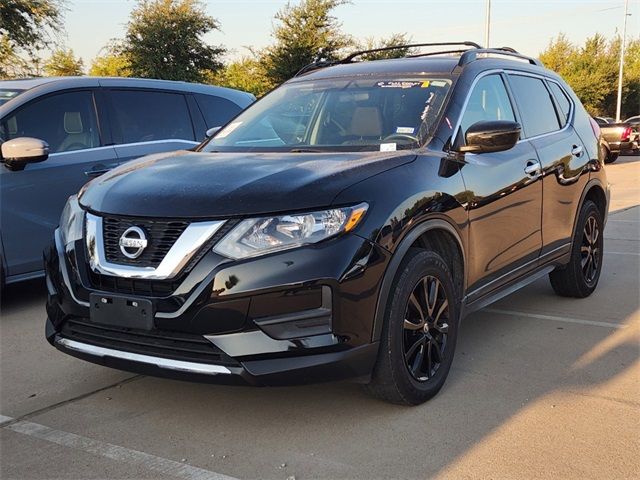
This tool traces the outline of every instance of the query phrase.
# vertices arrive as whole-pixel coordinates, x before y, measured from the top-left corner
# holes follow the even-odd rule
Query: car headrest
[[[380,110],[376,107],[356,107],[353,114],[350,125],[349,134],[360,137],[378,137],[382,135],[382,120]]]
[[[80,112],[65,112],[64,117],[64,129],[67,134],[78,134],[83,133],[83,126]]]

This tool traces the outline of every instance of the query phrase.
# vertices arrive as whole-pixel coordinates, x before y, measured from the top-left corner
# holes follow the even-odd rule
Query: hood
[[[169,153],[152,155],[124,164],[95,179],[85,186],[80,196],[80,204],[95,212],[121,215],[170,218],[242,216],[326,207],[344,189],[360,181],[387,170],[412,161],[417,157],[411,151],[385,152],[296,153],[210,153],[180,151]]]

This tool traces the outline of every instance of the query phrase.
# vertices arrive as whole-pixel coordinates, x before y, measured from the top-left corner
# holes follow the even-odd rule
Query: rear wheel
[[[619,153],[614,153],[607,151],[607,155],[605,157],[605,161],[604,159],[605,164],[609,164],[613,163],[618,159],[619,155]]]
[[[603,258],[603,225],[602,214],[593,201],[587,200],[583,205],[579,215],[578,224],[574,235],[570,262],[562,268],[558,268],[549,274],[552,287],[557,294],[562,296],[582,298],[589,296],[596,288],[601,271]]]
[[[453,360],[459,320],[459,304],[450,270],[441,256],[434,252],[411,248],[404,260],[394,281],[389,304],[386,313],[378,356],[371,383],[367,387],[370,393],[379,398],[396,404],[416,405],[424,402],[437,394],[444,384]]]

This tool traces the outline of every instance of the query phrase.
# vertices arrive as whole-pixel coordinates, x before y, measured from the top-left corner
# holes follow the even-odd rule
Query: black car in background
[[[395,403],[420,404],[441,390],[452,363],[461,318],[547,274],[555,291],[562,296],[586,297],[596,289],[603,261],[603,237],[609,193],[594,124],[566,82],[540,64],[509,49],[483,49],[468,41],[440,53],[381,61],[357,61],[357,54],[338,62],[314,64],[243,112],[196,151],[150,156],[124,165],[92,181],[68,202],[46,259],[48,294],[46,337],[59,350],[92,362],[136,372],[202,381],[271,385],[348,378],[367,384],[372,394]]]

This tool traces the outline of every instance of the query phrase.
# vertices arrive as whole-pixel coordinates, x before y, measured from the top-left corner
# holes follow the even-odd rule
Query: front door
[[[27,165],[23,171],[11,171],[0,165],[0,228],[8,276],[18,278],[38,274],[42,269],[42,252],[52,239],[65,203],[69,196],[76,193],[87,181],[118,164],[114,148],[102,146],[92,90],[78,90],[49,95],[35,100],[17,109],[0,120],[0,135],[5,140],[27,136],[45,140],[50,146],[50,156],[46,161]]]
[[[512,149],[502,152],[465,155],[465,163],[461,170],[467,193],[467,205],[469,218],[468,281],[469,302],[479,298],[504,284],[515,273],[533,263],[539,255],[542,243],[541,224],[542,194],[542,184],[539,178],[540,165],[534,148],[527,140],[518,142]],[[497,73],[484,76],[476,84],[470,96],[460,124],[463,133],[476,122],[494,120],[517,120],[502,75]]]

